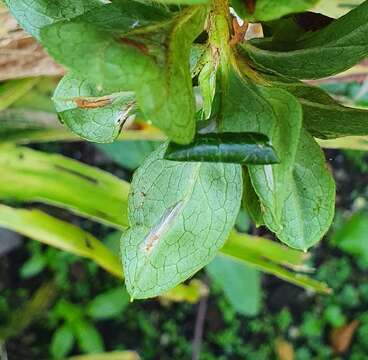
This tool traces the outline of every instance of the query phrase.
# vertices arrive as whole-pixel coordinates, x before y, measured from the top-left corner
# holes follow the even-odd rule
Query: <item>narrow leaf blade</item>
[[[270,143],[268,138],[262,134],[252,133],[213,133],[211,134],[199,135],[195,138],[194,142],[188,145],[178,145],[170,143],[165,154],[165,158],[169,160],[179,161],[208,162],[217,162],[241,164],[273,164],[279,162],[274,149]]]

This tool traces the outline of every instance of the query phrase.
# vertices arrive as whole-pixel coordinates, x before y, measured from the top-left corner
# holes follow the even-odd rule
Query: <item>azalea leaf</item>
[[[287,0],[279,0],[276,2],[273,0],[231,0],[231,4],[239,15],[240,16],[245,19],[252,22],[267,21],[278,19],[284,16],[292,13],[303,12],[312,8],[319,0],[295,0],[291,1]]]
[[[261,134],[255,133],[209,133],[204,135],[197,135],[193,143],[186,145],[179,145],[170,143],[165,154],[165,158],[169,160],[182,161],[222,162],[223,163],[248,164],[271,164],[279,162],[277,156],[267,137]]]
[[[260,199],[262,212],[262,217],[265,223],[272,231],[277,232],[282,228],[281,220],[282,214],[286,199],[291,188],[288,183],[291,179],[295,159],[298,146],[302,122],[302,110],[300,105],[296,99],[290,94],[282,90],[270,88],[260,88],[261,92],[273,107],[274,112],[277,117],[277,126],[274,127],[272,137],[274,145],[280,158],[280,163],[275,165],[253,166],[248,166],[250,179]]]
[[[222,132],[251,132],[264,134],[270,138],[275,124],[276,120],[272,107],[266,100],[256,86],[248,80],[239,76],[233,69],[228,76],[228,84],[226,89],[222,93],[222,107],[219,122],[219,127]]]
[[[334,21],[330,25],[319,31],[310,33],[298,40],[290,43],[273,41],[271,38],[254,40],[246,43],[241,47],[260,69],[272,73],[300,79],[316,79],[334,75],[350,68],[368,55],[368,45],[366,40],[368,36],[368,1],[366,1],[354,9],[344,16]]]
[[[319,138],[326,139],[336,138],[346,136],[363,136],[368,135],[368,110],[347,107],[340,104],[332,98],[322,89],[302,83],[275,81],[273,85],[285,89],[293,94],[297,97],[303,108],[303,124],[313,135]]]
[[[242,188],[240,166],[231,164],[185,163],[174,162],[163,159],[167,145],[163,145],[150,156],[135,174],[132,183],[132,190],[129,200],[129,213],[130,229],[122,236],[122,253],[128,291],[132,298],[144,298],[156,296],[187,279],[213,259],[229,235],[239,210]]]
[[[325,159],[322,151],[311,135],[307,131],[303,130],[301,136],[294,166],[290,191],[286,199],[281,222],[281,227],[276,234],[279,239],[288,245],[297,249],[306,250],[315,244],[325,235],[331,224],[334,216],[335,200],[335,184],[331,174],[325,163]]]
[[[272,105],[278,120],[272,137],[274,146],[280,157],[280,164],[260,166],[248,166],[251,181],[261,203],[262,219],[268,228],[276,233],[277,237],[288,245],[295,248],[305,250],[319,241],[328,229],[333,219],[334,209],[335,185],[330,173],[326,168],[324,156],[318,145],[307,131],[301,130],[302,116],[301,106],[292,95],[282,90],[271,88],[259,88],[264,96]]]
[[[116,4],[110,4],[67,22],[59,22],[42,30],[41,38],[49,53],[58,61],[70,69],[82,79],[87,79],[93,83],[114,92],[129,91],[134,92],[139,106],[144,116],[169,135],[172,140],[179,143],[189,143],[195,134],[195,103],[190,72],[189,57],[192,43],[202,30],[207,8],[199,6],[188,8],[172,19],[168,19],[166,14],[157,13],[157,9],[143,4],[134,4],[143,8],[142,12],[147,15],[138,23],[150,22],[150,26],[136,28],[137,21],[135,12],[130,11],[132,1],[125,1],[118,7],[112,8],[115,18],[123,17],[130,18],[124,22],[112,21],[109,16],[108,6],[114,7]],[[163,17],[165,21],[158,23]],[[107,21],[107,26],[103,20]]]
[[[110,93],[105,89],[86,80],[80,80],[75,75],[70,74],[65,76],[59,84],[54,94],[53,99],[61,121],[74,132],[86,140],[97,142],[111,142],[118,137],[122,127],[129,117],[133,116],[135,108],[135,100],[133,92]]]
[[[53,0],[51,3],[47,0],[5,0],[6,5],[8,6],[13,15],[24,29],[33,36],[39,39],[40,37],[40,30],[45,26],[67,19],[75,17],[104,4],[103,0]]]

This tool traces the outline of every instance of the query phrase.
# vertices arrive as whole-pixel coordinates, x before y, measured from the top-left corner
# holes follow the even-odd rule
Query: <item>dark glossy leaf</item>
[[[248,55],[260,69],[277,74],[300,79],[314,79],[326,77],[343,71],[353,66],[363,59],[368,55],[368,44],[366,40],[368,36],[368,1],[365,2],[353,10],[343,17],[333,22],[325,28],[319,31],[310,33],[298,41],[288,43],[280,42],[276,42],[271,39],[260,39],[245,43],[242,47]]]
[[[181,145],[170,143],[165,154],[165,158],[169,160],[180,161],[209,162],[217,162],[243,164],[273,164],[279,162],[274,149],[265,135],[254,133],[211,133],[203,135],[197,135],[193,143],[186,145]]]
[[[303,124],[313,136],[325,139],[347,136],[361,136],[368,135],[368,111],[366,110],[347,107],[340,104],[332,98],[322,89],[302,83],[290,83],[277,81],[272,84],[285,89],[297,97],[303,108]]]

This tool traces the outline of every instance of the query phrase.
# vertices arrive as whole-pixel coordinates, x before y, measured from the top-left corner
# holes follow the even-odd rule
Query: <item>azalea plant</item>
[[[120,223],[125,229],[121,242],[121,253],[127,288],[132,298],[148,298],[163,294],[189,278],[213,259],[231,235],[240,208],[244,207],[257,226],[265,226],[283,243],[294,249],[306,251],[320,240],[330,227],[334,215],[335,199],[335,184],[317,139],[334,139],[342,137],[368,135],[368,112],[361,109],[346,107],[306,80],[319,79],[343,72],[363,60],[368,54],[368,0],[337,20],[311,11],[318,4],[317,0],[274,1],[270,0],[173,0],[169,1],[95,0],[5,0],[7,6],[25,30],[37,39],[51,56],[68,70],[55,91],[53,99],[60,121],[83,139],[101,143],[112,142],[133,123],[150,124],[162,131],[167,141],[151,154],[135,173],[129,192],[127,223],[118,219],[118,211],[108,222]],[[247,30],[255,22],[262,30],[263,37],[248,39]],[[94,205],[102,212],[111,205],[107,198]],[[102,217],[96,210],[93,217]],[[112,195],[119,189],[111,187]]]

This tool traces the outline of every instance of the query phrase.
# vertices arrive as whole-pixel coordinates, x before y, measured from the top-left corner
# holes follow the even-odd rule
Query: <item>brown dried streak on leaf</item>
[[[0,8],[0,81],[18,78],[42,76],[61,76],[66,72],[61,66],[57,64],[49,57],[38,43],[32,37],[22,30],[8,12]]]
[[[346,352],[349,348],[351,344],[354,335],[359,325],[359,320],[354,320],[346,325],[339,328],[333,329],[330,334],[330,343],[333,349],[336,354],[342,354]]]

